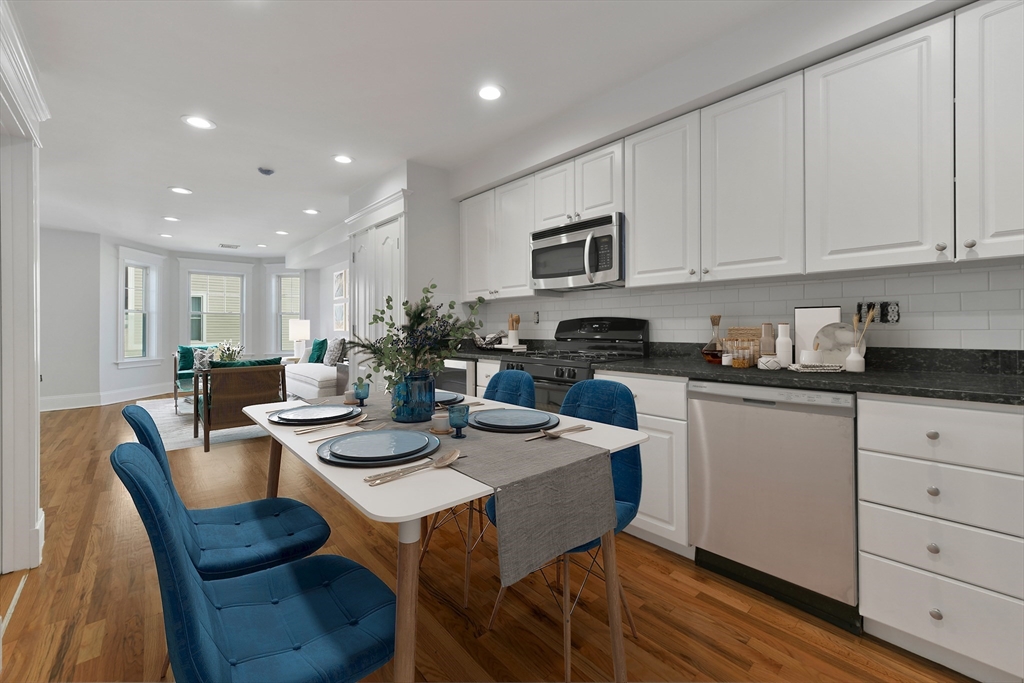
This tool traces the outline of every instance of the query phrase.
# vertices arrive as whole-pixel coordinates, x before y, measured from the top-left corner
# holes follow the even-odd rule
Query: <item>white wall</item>
[[[42,229],[40,233],[40,371],[43,378],[40,387],[42,409],[55,409],[55,399],[60,396],[66,407],[98,404],[99,398],[100,279],[99,264],[101,237],[96,234],[48,229]]]
[[[607,315],[650,319],[652,342],[706,342],[710,337],[710,314],[722,314],[722,327],[759,325],[764,322],[793,322],[793,307],[841,305],[844,321],[851,322],[858,301],[898,301],[901,309],[901,322],[883,326],[872,325],[867,332],[868,346],[931,348],[964,348],[1024,350],[1024,268],[1018,258],[991,265],[973,264],[878,271],[874,274],[821,279],[815,276],[743,281],[730,284],[692,285],[670,288],[593,290],[567,293],[560,298],[537,301],[488,303],[480,309],[487,333],[505,329],[509,313],[518,313],[522,320],[520,335],[522,339],[552,339],[559,319]],[[533,311],[540,312],[540,324],[533,324]]]
[[[418,298],[423,287],[433,283],[437,285],[434,297],[435,304],[460,299],[460,259],[459,204],[448,196],[450,177],[448,172],[409,161],[407,168],[410,193],[407,206],[406,237],[406,296],[410,299]]]
[[[332,339],[340,337],[350,338],[350,332],[335,332],[333,328],[333,307],[335,303],[333,280],[335,272],[348,269],[349,261],[343,261],[317,271],[310,271],[315,273],[319,295],[318,299],[308,298],[307,311],[316,311],[316,321],[311,317],[311,326],[315,337]],[[349,307],[349,315],[351,320],[351,296],[347,299],[340,300],[336,303],[346,303]]]

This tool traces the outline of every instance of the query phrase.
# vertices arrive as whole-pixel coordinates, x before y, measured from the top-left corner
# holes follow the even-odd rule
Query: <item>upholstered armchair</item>
[[[203,425],[205,451],[210,451],[210,431],[250,425],[253,421],[241,411],[246,406],[287,400],[285,366],[281,365],[279,357],[260,361],[242,361],[227,363],[212,361],[210,369],[197,371],[193,383],[194,425],[194,436],[198,437],[199,423]]]

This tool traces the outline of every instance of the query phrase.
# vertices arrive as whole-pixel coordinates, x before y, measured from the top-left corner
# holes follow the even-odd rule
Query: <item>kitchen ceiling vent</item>
[[[220,248],[229,249],[237,249],[241,246],[240,245],[234,244],[228,244],[222,243],[218,245]]]

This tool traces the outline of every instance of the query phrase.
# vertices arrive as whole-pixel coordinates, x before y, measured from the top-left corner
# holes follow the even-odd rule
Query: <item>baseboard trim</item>
[[[114,403],[126,402],[168,393],[171,391],[170,382],[168,382],[150,385],[133,387],[100,393],[100,405],[108,405]]]
[[[100,405],[101,394],[97,393],[83,393],[77,394],[53,396],[40,396],[39,403],[40,412],[75,409]]]
[[[637,528],[635,525],[628,525],[623,532],[660,547],[681,556],[691,560],[695,560],[695,552],[696,548],[693,546],[685,546],[676,542],[662,538],[656,534],[646,530]]]

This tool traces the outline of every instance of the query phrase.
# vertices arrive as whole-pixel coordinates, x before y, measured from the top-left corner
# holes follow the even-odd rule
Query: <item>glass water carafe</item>
[[[720,336],[719,327],[720,329],[721,315],[711,315],[710,318],[712,326],[712,337],[702,350],[702,355],[707,362],[714,364],[721,364],[724,350],[724,344]]]

